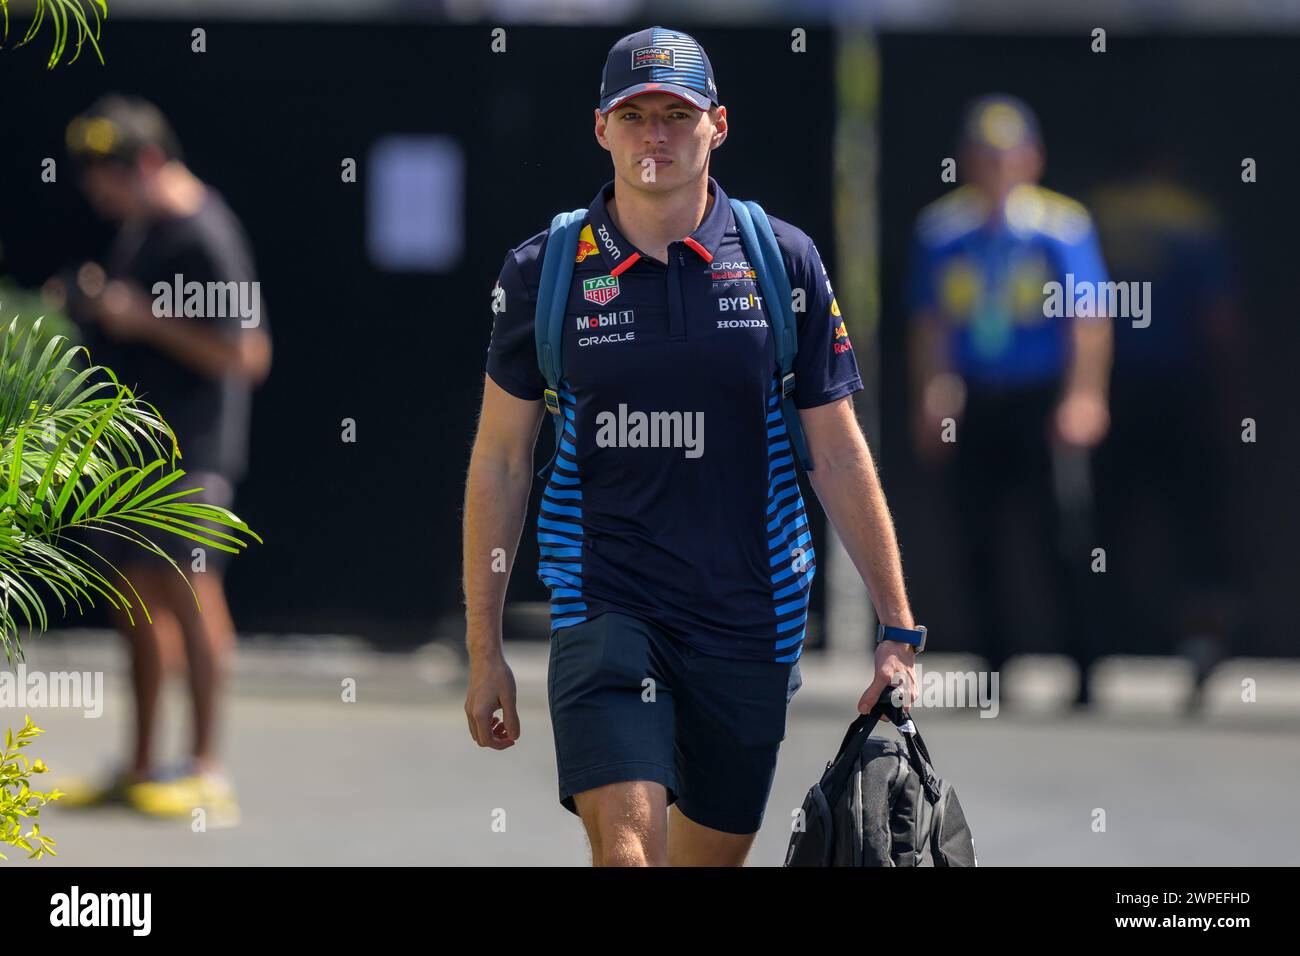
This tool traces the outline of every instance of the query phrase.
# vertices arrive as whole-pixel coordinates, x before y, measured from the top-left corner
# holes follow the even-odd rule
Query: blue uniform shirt
[[[1025,185],[1012,191],[1001,214],[990,218],[985,201],[970,187],[961,187],[927,207],[919,217],[914,243],[908,293],[911,316],[936,316],[947,333],[951,367],[976,388],[1046,384],[1061,377],[1071,355],[1070,318],[1046,316],[1044,284],[1057,281],[1067,290],[1067,275],[1072,275],[1075,288],[1083,281],[1099,287],[1108,280],[1091,220],[1083,205],[1041,187]]]
[[[610,610],[648,620],[700,652],[739,659],[794,661],[801,653],[816,562],[792,452],[779,409],[777,368],[766,308],[724,192],[710,176],[711,207],[695,233],[669,245],[667,265],[642,254],[616,228],[605,207],[615,187],[610,181],[592,201],[578,248],[564,324],[561,400],[565,435],[538,514],[539,576],[551,588],[552,629],[571,626]],[[819,253],[805,232],[769,216],[795,289],[804,289],[803,311],[797,314],[796,404],[800,409],[826,404],[863,388],[852,348]],[[509,251],[494,290],[494,324],[486,371],[502,389],[523,400],[540,400],[546,384],[535,357],[534,312],[547,231]]]

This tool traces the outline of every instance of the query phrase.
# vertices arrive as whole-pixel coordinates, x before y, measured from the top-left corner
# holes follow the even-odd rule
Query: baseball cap
[[[704,50],[694,38],[682,32],[657,26],[623,37],[610,49],[602,75],[599,106],[600,113],[606,113],[627,100],[646,92],[666,93],[676,96],[702,111],[719,104],[712,67]]]
[[[157,146],[168,159],[181,157],[180,145],[172,128],[160,110],[153,104],[143,99],[108,93],[68,124],[65,138],[68,151],[73,159],[83,164],[108,160],[123,163],[132,162],[144,146]]]
[[[1003,94],[992,94],[976,98],[967,108],[962,126],[963,140],[967,143],[997,150],[1010,150],[1026,144],[1041,145],[1041,137],[1036,117],[1028,105],[1018,98]]]

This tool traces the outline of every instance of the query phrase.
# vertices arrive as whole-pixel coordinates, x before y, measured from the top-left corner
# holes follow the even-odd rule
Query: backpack
[[[730,203],[746,254],[754,269],[771,322],[777,364],[781,377],[781,411],[793,450],[806,471],[813,470],[799,416],[793,400],[795,377],[792,367],[797,349],[797,326],[791,307],[791,285],[772,227],[764,211],[756,202],[731,199]],[[555,450],[549,463],[537,473],[542,478],[552,469],[563,439],[565,424],[558,397],[562,375],[562,333],[578,240],[587,212],[586,208],[557,214],[552,221],[544,255],[535,315],[535,336],[539,367],[546,381],[543,399],[555,425]]]
[[[934,773],[930,756],[910,714],[905,714],[886,698],[867,715],[860,715],[850,726],[835,758],[828,762],[823,778],[809,790],[790,841],[784,865],[790,867],[845,866],[863,867],[978,866],[972,835],[954,789]],[[899,730],[903,741],[869,735],[883,714],[887,714]]]

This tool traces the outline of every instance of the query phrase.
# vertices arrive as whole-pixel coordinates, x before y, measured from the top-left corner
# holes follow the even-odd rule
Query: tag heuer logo
[[[611,275],[606,275],[583,280],[583,298],[599,305],[604,305],[620,294],[618,278]]]

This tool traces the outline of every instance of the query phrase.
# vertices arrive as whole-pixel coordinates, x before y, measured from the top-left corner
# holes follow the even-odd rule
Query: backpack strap
[[[572,278],[578,239],[587,212],[585,208],[557,214],[552,220],[543,260],[535,314],[535,338],[539,367],[547,384],[543,398],[555,426],[555,449],[550,460],[537,474],[543,478],[552,470],[563,437],[564,419],[559,397],[563,371],[562,350],[563,322]]]
[[[767,314],[771,320],[776,361],[780,373],[782,418],[794,452],[806,472],[813,469],[797,408],[794,404],[795,376],[792,367],[797,351],[797,318],[792,311],[790,279],[768,217],[758,203],[731,198],[730,202],[745,250],[755,271],[764,297]]]

